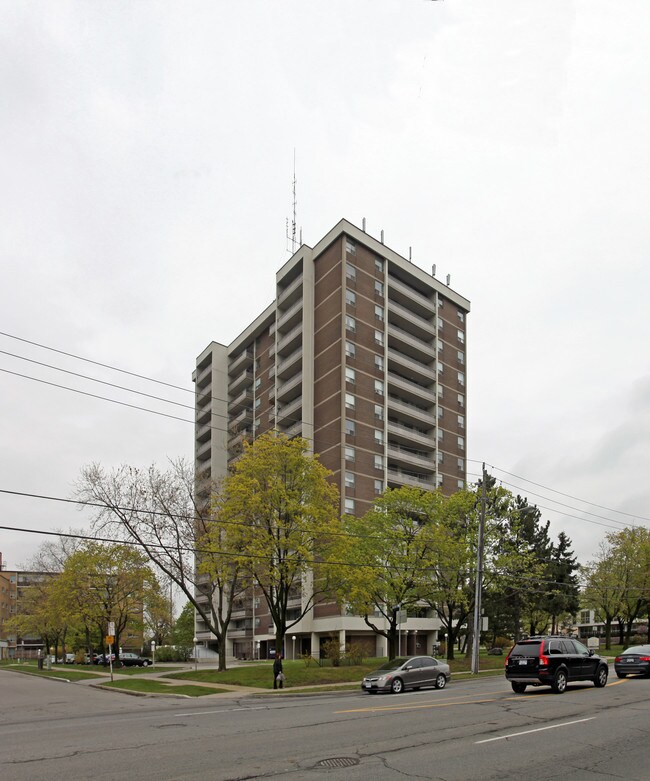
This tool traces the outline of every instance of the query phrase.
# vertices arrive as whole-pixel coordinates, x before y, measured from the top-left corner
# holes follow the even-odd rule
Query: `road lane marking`
[[[227,708],[196,712],[186,713],[180,713],[172,714],[176,717],[202,716],[207,714],[222,713],[226,713],[238,711],[266,710],[268,706],[255,706],[253,707],[243,707]]]
[[[390,712],[419,709],[442,708],[457,705],[466,705],[499,701],[495,698],[488,699],[458,700],[447,700],[440,703],[412,704],[406,704],[402,705],[370,707],[335,711],[335,714],[361,713]]]
[[[589,717],[583,719],[547,726],[525,731],[482,740],[474,742],[476,745],[512,738],[561,727],[586,722],[594,719],[596,717]]]

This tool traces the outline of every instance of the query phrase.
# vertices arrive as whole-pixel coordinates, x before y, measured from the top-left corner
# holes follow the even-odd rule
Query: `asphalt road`
[[[461,781],[500,779],[595,781],[618,779],[650,781],[650,679],[614,679],[602,690],[587,684],[572,684],[562,696],[545,689],[527,690],[526,695],[515,695],[502,677],[450,683],[445,690],[429,690],[399,695],[344,694],[257,696],[216,695],[199,699],[134,697],[114,692],[0,671],[0,778],[4,781],[47,781],[51,779],[109,781],[124,779],[131,781],[229,781],[236,779],[342,779],[358,781],[410,778]]]

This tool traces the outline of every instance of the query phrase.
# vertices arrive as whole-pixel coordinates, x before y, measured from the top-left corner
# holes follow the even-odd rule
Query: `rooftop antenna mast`
[[[291,247],[287,246],[287,252],[295,253],[297,246],[302,243],[302,235],[300,235],[300,241],[297,240],[297,207],[296,184],[296,151],[294,147],[293,170],[293,181],[292,185],[293,201],[293,217],[291,225],[291,231],[289,231],[289,222],[287,217],[286,226],[286,234],[287,242],[291,241]]]

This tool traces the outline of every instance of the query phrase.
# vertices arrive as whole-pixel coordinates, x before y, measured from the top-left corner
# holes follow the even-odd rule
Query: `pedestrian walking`
[[[273,688],[275,689],[279,688],[282,689],[283,687],[284,678],[282,660],[282,654],[279,652],[277,652],[273,664],[273,675],[274,673]]]

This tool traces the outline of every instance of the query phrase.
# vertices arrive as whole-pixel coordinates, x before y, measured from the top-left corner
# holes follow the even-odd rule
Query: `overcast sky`
[[[1,0],[0,133],[0,437],[0,490],[69,497],[81,467],[90,462],[142,465],[193,454],[192,372],[196,357],[211,340],[228,344],[274,297],[275,271],[287,260],[286,219],[292,217],[293,158],[296,149],[297,219],[305,244],[314,245],[342,216],[384,239],[387,245],[442,278],[473,303],[468,329],[468,463],[471,480],[484,460],[506,486],[527,496],[552,522],[552,532],[567,531],[582,562],[592,557],[606,532],[627,524],[650,525],[648,446],[650,434],[648,207],[650,200],[650,8],[647,1],[557,0],[274,0],[187,2],[38,2]],[[41,531],[85,526],[86,519],[74,506],[0,493],[0,525]],[[0,552],[10,568],[25,564],[45,539],[40,535],[0,530]],[[15,337],[160,380],[184,390],[159,385],[76,360]],[[176,402],[157,401],[21,360],[35,360]],[[46,381],[185,419],[179,421],[45,384]]]

